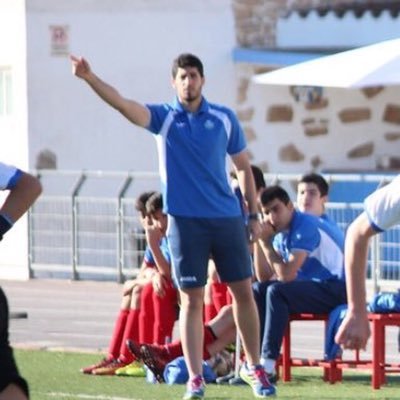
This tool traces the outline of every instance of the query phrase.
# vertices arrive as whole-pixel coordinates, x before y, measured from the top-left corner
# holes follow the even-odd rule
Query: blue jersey
[[[171,264],[171,259],[167,238],[163,237],[160,243],[160,248],[163,255],[169,264]],[[154,257],[148,245],[147,245],[145,250],[144,259],[145,264],[150,267],[156,267],[156,263],[154,259]]]
[[[226,165],[226,156],[239,153],[245,149],[246,145],[243,132],[235,115],[228,108],[209,103],[203,98],[198,111],[192,114],[186,111],[176,98],[173,104],[146,105],[151,113],[150,125],[146,128],[155,135],[157,143],[162,190],[164,202],[164,212],[175,216],[208,218],[229,217],[236,217],[241,215],[240,205],[231,187]]]
[[[314,280],[319,281],[333,279],[344,279],[344,234],[336,224],[325,216],[321,217],[317,217],[312,215],[295,211],[288,231],[278,233],[275,237],[273,243],[275,249],[283,258],[286,263],[290,254],[300,250],[308,252],[308,256],[299,270],[296,279],[301,280]]]

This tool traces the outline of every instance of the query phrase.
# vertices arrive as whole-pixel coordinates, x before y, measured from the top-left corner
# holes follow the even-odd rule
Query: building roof
[[[294,14],[297,14],[303,18],[306,18],[312,12],[316,12],[319,16],[323,17],[329,14],[335,14],[339,19],[349,13],[353,13],[356,18],[362,18],[365,14],[369,14],[378,19],[383,12],[389,12],[393,18],[397,18],[400,13],[400,0],[363,1],[358,0],[350,3],[346,2],[328,5],[310,7],[300,6],[293,6],[286,10],[285,14],[281,17],[287,18]]]

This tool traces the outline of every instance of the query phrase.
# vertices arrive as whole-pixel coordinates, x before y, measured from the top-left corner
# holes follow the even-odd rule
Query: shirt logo
[[[180,281],[183,282],[197,282],[197,278],[194,276],[184,276],[180,278]]]
[[[208,119],[205,123],[204,126],[207,130],[211,130],[213,129],[215,125],[214,124],[211,120]]]

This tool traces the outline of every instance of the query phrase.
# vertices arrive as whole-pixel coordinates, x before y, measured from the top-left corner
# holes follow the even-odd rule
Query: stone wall
[[[238,115],[247,137],[252,162],[261,166],[265,172],[302,173],[306,171],[336,170],[351,171],[370,171],[378,169],[398,169],[400,161],[400,104],[396,87],[357,90],[337,89],[323,89],[321,98],[314,99],[312,104],[305,98],[298,98],[291,87],[258,85],[251,82],[251,77],[259,72],[260,68],[248,65],[240,65],[238,71],[240,76],[237,100]]]
[[[238,82],[236,103],[238,114],[247,136],[252,162],[259,165],[265,172],[300,173],[312,170],[318,171],[325,170],[361,171],[381,169],[399,169],[400,163],[400,105],[396,88],[372,88],[361,90],[331,89],[323,89],[322,95],[309,101],[314,93],[299,94],[295,92],[298,88],[256,85],[250,81],[254,75],[270,70],[269,66],[240,63],[237,67]],[[275,26],[279,13],[292,5],[324,5],[327,1],[305,0],[301,1],[279,0],[233,0],[233,8],[235,19],[237,45],[252,48],[273,48],[275,44]]]

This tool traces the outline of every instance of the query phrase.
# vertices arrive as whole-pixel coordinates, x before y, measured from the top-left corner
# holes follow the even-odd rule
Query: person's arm
[[[258,213],[257,195],[256,192],[255,185],[250,163],[248,158],[248,154],[246,150],[232,156],[232,159],[240,189],[246,201],[249,213],[249,220],[248,225],[251,241],[255,241],[259,238],[261,231],[260,225],[257,217]]]
[[[255,275],[256,279],[260,282],[264,282],[273,279],[275,273],[267,261],[263,251],[262,250],[260,245],[257,240],[257,242],[253,243],[253,249],[254,267]]]
[[[300,250],[290,254],[287,262],[284,261],[280,254],[275,251],[271,242],[266,242],[261,240],[259,241],[262,250],[268,263],[272,268],[277,276],[278,280],[285,282],[289,282],[295,280],[297,275],[298,270],[300,269],[309,254],[305,251],[300,251]]]
[[[148,108],[136,101],[124,98],[116,89],[100,79],[92,70],[87,60],[82,57],[78,57],[71,55],[70,57],[72,65],[72,71],[74,75],[86,81],[98,96],[111,106],[117,110],[129,120],[136,125],[143,127],[147,127],[150,122],[150,112]]]
[[[342,345],[344,348],[355,349],[364,349],[367,343],[370,333],[370,329],[367,316],[366,301],[366,272],[368,251],[370,238],[377,233],[371,226],[366,213],[364,211],[359,217],[354,220],[347,230],[345,244],[345,262],[346,284],[348,303],[348,311],[344,320],[340,327],[335,339],[337,343]]]
[[[291,281],[295,279],[299,270],[308,256],[308,253],[304,250],[297,250],[289,255],[288,261],[285,261],[279,253],[274,249],[273,240],[276,233],[272,225],[268,221],[264,220],[261,223],[261,236],[258,243],[264,255],[266,262],[276,275],[278,280],[285,282]]]
[[[169,260],[167,260],[162,251],[160,244],[161,240],[163,236],[160,229],[152,225],[148,225],[146,228],[146,239],[149,246],[151,250],[156,266],[158,272],[166,278],[170,278],[171,275],[170,270],[170,265]]]
[[[3,236],[12,226],[30,207],[38,197],[41,194],[42,188],[40,181],[35,177],[28,173],[22,172],[17,182],[10,190],[3,204],[0,209],[1,222],[0,231],[0,241]]]

